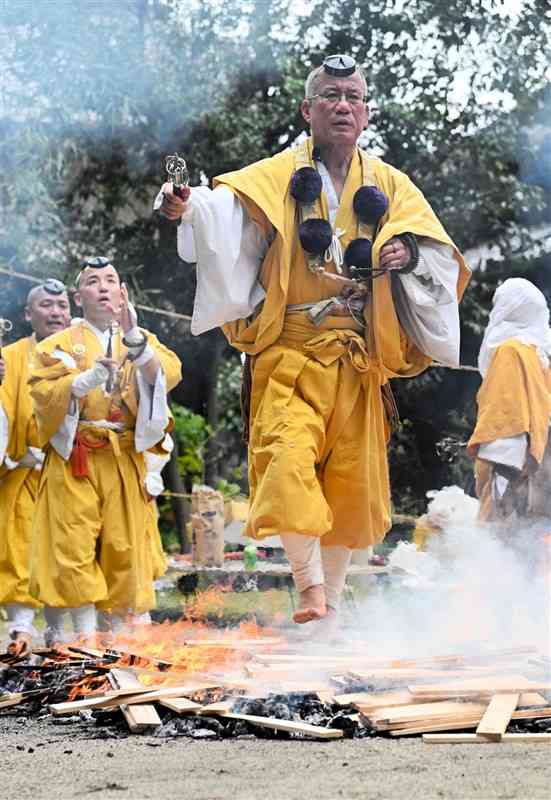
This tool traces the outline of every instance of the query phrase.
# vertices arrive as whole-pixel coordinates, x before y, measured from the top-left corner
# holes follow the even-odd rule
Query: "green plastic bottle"
[[[244,569],[249,572],[254,571],[257,566],[257,549],[256,544],[250,543],[245,546],[243,553],[243,557]]]

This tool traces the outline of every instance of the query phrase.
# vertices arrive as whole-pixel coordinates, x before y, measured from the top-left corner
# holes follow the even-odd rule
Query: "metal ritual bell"
[[[183,197],[183,188],[189,184],[189,174],[186,162],[177,152],[173,155],[167,156],[165,160],[165,169],[170,180],[173,184],[173,190],[174,194],[181,198]]]

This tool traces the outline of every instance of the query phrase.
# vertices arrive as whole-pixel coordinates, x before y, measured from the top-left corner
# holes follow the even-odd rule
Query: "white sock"
[[[324,575],[321,558],[319,537],[308,536],[294,533],[283,533],[280,537],[292,570],[294,581],[297,589],[300,593],[312,586],[324,583]]]
[[[352,556],[352,550],[343,546],[335,546],[325,547],[321,546],[321,559],[323,567],[326,601],[327,605],[337,610],[339,609],[341,598],[345,583],[347,570]]]
[[[12,639],[18,633],[25,633],[35,637],[37,632],[33,625],[35,610],[34,608],[18,603],[5,604],[9,622],[8,633]]]

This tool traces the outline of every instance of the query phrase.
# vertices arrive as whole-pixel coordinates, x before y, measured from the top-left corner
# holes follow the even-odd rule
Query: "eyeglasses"
[[[365,105],[367,101],[368,97],[357,92],[352,91],[326,90],[328,91],[322,93],[311,95],[307,100],[312,100],[318,98],[326,102],[330,105],[335,105],[344,99],[350,106],[356,106]]]

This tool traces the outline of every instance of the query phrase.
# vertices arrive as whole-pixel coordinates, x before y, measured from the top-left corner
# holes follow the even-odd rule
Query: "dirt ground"
[[[364,798],[371,800],[441,800],[488,800],[495,798],[522,800],[548,800],[551,796],[551,746],[546,744],[427,745],[419,737],[394,741],[380,738],[323,742],[261,740],[254,738],[214,741],[199,741],[186,738],[164,739],[137,734],[124,739],[91,739],[79,724],[58,725],[50,718],[40,720],[1,715],[0,720],[0,797],[10,800],[52,798],[63,800],[88,797],[100,800],[143,799],[170,800],[326,800]]]

